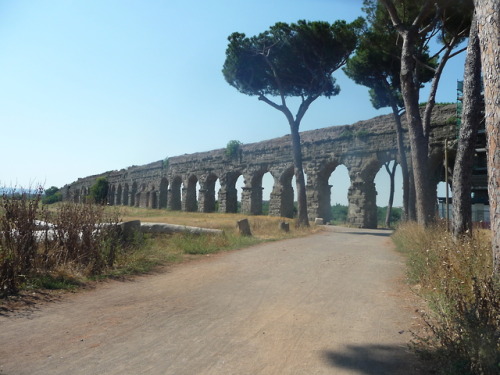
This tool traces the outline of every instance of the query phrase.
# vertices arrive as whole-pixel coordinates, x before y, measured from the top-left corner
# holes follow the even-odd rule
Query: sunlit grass
[[[413,348],[433,365],[436,374],[498,374],[500,369],[500,286],[498,277],[492,277],[492,254],[490,238],[490,232],[485,230],[476,230],[471,234],[456,241],[443,225],[438,225],[431,228],[424,228],[414,223],[405,223],[392,236],[399,250],[407,256],[408,279],[414,289],[427,301],[429,310],[421,312],[426,325],[426,330],[416,333],[414,337]]]
[[[116,212],[122,221],[139,220],[143,222],[163,223],[224,230],[222,235],[196,235],[185,233],[179,233],[171,235],[161,234],[137,234],[136,239],[118,255],[115,266],[106,273],[111,277],[148,273],[158,267],[192,260],[201,256],[219,252],[239,249],[257,244],[266,241],[272,241],[306,235],[316,232],[321,229],[314,226],[306,228],[296,228],[294,220],[284,218],[267,216],[251,216],[239,214],[206,213],[160,210],[132,207],[107,207],[111,211]],[[251,237],[238,235],[237,221],[245,218],[249,220],[252,233]],[[279,223],[284,221],[289,222],[290,231],[286,233],[279,228]]]

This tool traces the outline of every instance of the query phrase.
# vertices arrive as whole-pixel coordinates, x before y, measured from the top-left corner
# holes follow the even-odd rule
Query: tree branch
[[[400,19],[396,9],[392,0],[380,0],[380,2],[384,5],[388,12],[390,17],[393,24],[393,25],[399,33],[406,31],[406,28],[403,27],[401,19]]]
[[[459,54],[467,50],[467,47],[465,47],[461,49],[457,51],[456,51],[452,54],[450,54],[449,58],[450,60],[453,56],[454,57]]]

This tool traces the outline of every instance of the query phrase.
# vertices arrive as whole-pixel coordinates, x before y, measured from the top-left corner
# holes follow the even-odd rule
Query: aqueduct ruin
[[[243,175],[244,181],[241,193],[241,213],[253,215],[261,214],[263,197],[262,176],[269,171],[274,179],[269,205],[269,214],[273,216],[292,217],[294,212],[293,164],[290,136],[286,136],[256,143],[241,145],[238,155],[226,156],[226,149],[222,149],[179,156],[141,166],[134,166],[117,171],[112,171],[79,179],[63,187],[63,198],[81,203],[89,193],[91,187],[99,177],[105,177],[109,183],[108,204],[175,210],[214,212],[217,206],[219,212],[232,213],[237,211],[237,179]],[[330,220],[330,192],[329,177],[340,164],[347,168],[350,179],[350,186],[348,190],[348,223],[357,227],[376,228],[377,221],[375,176],[386,161],[397,160],[397,147],[394,121],[392,115],[384,115],[350,125],[329,127],[301,133],[304,167],[307,178],[308,215],[310,219],[323,218],[326,222]],[[455,105],[436,106],[433,116],[430,141],[431,167],[430,179],[437,185],[443,174],[443,159],[445,139],[456,140],[456,126],[452,120],[456,115]],[[215,191],[217,180],[220,187],[219,192]]]

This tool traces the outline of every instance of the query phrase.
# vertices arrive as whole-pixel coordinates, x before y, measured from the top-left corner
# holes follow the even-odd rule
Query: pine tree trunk
[[[401,167],[402,174],[403,190],[403,218],[405,221],[410,220],[410,179],[404,142],[404,137],[401,119],[395,100],[391,98],[391,106],[396,126],[396,130],[398,150],[398,155],[399,163]]]
[[[290,124],[291,132],[293,154],[294,168],[296,180],[297,194],[298,207],[298,211],[297,226],[309,226],[309,222],[308,218],[307,207],[306,191],[305,180],[303,169],[300,134],[298,129],[298,125],[294,124]]]
[[[456,238],[467,233],[471,234],[472,226],[471,189],[473,162],[478,129],[481,121],[481,70],[480,53],[477,23],[475,17],[472,22],[469,38],[465,65],[463,99],[463,111],[459,136],[457,153],[453,173],[453,236]]]
[[[496,0],[474,0],[477,16],[481,54],[482,70],[484,83],[485,115],[488,155],[488,185],[490,212],[494,274],[500,274],[500,2]]]
[[[414,58],[413,49],[415,48],[417,29],[403,33],[403,43],[401,57],[401,90],[405,105],[412,159],[413,175],[415,187],[415,201],[417,222],[426,227],[434,221],[434,202],[428,198],[431,196],[430,191],[428,159],[428,142],[425,136],[419,106],[419,91],[420,87],[416,83],[415,77],[416,71],[416,62]]]

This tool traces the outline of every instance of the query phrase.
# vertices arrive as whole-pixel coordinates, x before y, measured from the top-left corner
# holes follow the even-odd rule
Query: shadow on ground
[[[335,352],[333,351],[327,351],[323,352],[324,358],[332,367],[346,369],[360,374],[373,375],[399,375],[410,375],[427,374],[428,372],[424,371],[417,359],[406,347],[385,345],[349,345],[342,351]]]
[[[341,232],[346,234],[361,235],[373,236],[390,237],[393,233],[394,232],[389,232],[385,231],[387,232]]]

